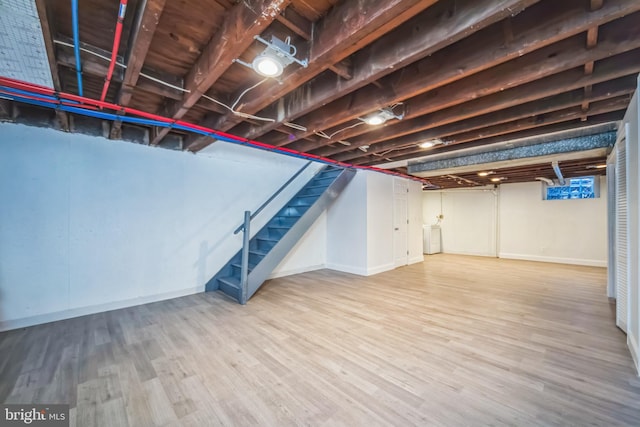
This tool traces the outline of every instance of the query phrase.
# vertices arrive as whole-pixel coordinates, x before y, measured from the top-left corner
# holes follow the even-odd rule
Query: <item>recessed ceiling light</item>
[[[387,121],[386,120],[381,114],[375,114],[364,119],[365,123],[369,125],[378,125],[382,124]]]
[[[495,173],[494,171],[484,171],[482,172],[477,172],[478,176],[485,177],[491,175]]]
[[[432,140],[426,141],[419,144],[417,145],[421,148],[425,148],[424,149],[433,147],[434,146],[438,145],[443,144],[443,141],[440,139],[434,139]]]
[[[280,76],[283,72],[284,68],[282,63],[274,56],[273,57],[267,54],[263,54],[256,57],[252,63],[252,66],[257,73],[263,76],[268,77],[275,77]]]

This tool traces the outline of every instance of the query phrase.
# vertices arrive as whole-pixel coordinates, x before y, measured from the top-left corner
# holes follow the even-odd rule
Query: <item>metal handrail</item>
[[[268,204],[272,201],[293,181],[308,167],[314,162],[308,161],[301,169],[286,182],[268,199],[254,212],[251,214],[249,219],[251,220],[257,216]],[[238,234],[244,227],[244,222],[238,226],[238,227],[234,232],[234,234]]]

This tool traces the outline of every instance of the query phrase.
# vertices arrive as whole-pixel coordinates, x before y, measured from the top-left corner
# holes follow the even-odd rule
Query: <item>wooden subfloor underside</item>
[[[272,280],[243,308],[217,293],[201,294],[39,326],[0,334],[0,402],[27,403],[70,403],[72,426],[196,426],[219,425],[255,426],[320,425],[368,426],[556,425],[586,426],[640,425],[640,388],[622,332],[614,326],[614,307],[605,296],[606,269],[446,255],[426,256],[425,262],[367,278],[325,270]]]

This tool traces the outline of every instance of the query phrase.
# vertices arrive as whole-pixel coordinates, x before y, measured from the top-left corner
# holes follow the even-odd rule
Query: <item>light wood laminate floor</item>
[[[72,426],[196,426],[219,425],[256,426],[374,426],[553,425],[586,426],[640,425],[640,388],[623,335],[614,325],[614,307],[605,296],[606,269],[448,255],[432,255],[422,263],[367,278],[325,270],[272,280],[243,308],[217,293],[199,294],[0,334],[0,402],[70,403]]]

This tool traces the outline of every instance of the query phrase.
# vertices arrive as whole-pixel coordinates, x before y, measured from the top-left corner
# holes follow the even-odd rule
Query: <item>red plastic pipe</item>
[[[0,86],[4,86],[34,93],[33,97],[21,95],[32,99],[48,102],[52,101],[42,98],[38,98],[37,94],[57,97],[60,104],[93,110],[97,108],[111,110],[167,123],[174,123],[195,130],[199,130],[210,134],[228,138],[247,145],[285,154],[289,153],[296,156],[319,160],[323,162],[351,168],[374,171],[425,183],[428,180],[372,166],[357,166],[327,158],[283,147],[279,147],[251,140],[183,121],[176,120],[128,107],[124,107],[111,103],[96,100],[72,94],[56,91],[50,88],[18,80],[0,76]],[[80,104],[68,104],[64,100],[77,102]]]
[[[120,0],[120,2],[113,44],[112,49],[112,53],[107,75],[104,84],[101,96],[99,101],[104,101],[106,97],[108,91],[115,66],[116,65],[117,57],[121,36],[125,14],[126,12],[127,0]]]

